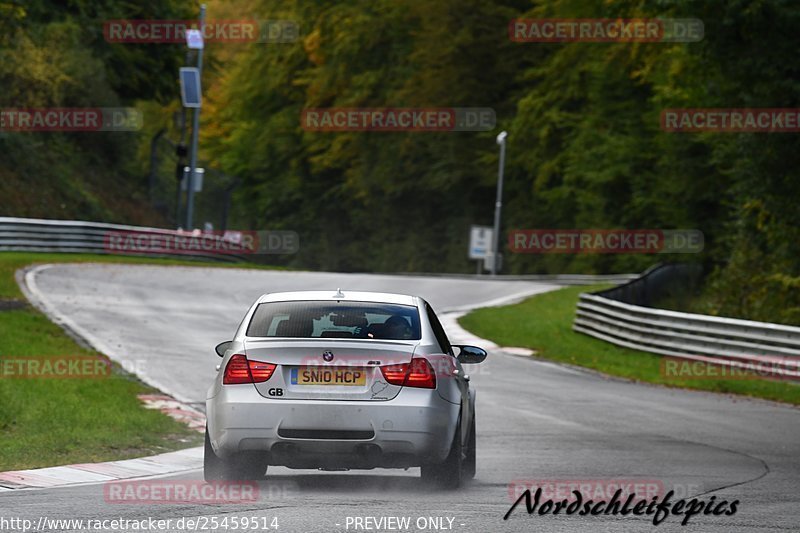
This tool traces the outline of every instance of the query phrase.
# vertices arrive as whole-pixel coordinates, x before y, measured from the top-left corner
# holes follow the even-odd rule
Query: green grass
[[[94,462],[143,456],[202,444],[202,435],[158,411],[144,408],[136,395],[155,392],[115,365],[112,375],[102,378],[72,379],[27,379],[0,377],[0,471],[85,462]],[[0,311],[0,357],[95,356],[100,355],[80,347],[61,329],[32,307]],[[0,299],[24,299],[14,277],[17,269],[33,264],[57,262],[103,262],[248,268],[265,268],[257,265],[80,254],[61,254],[14,252],[2,252],[0,256]]]
[[[680,379],[663,375],[661,369],[662,357],[644,352],[622,348],[580,333],[573,332],[572,328],[578,296],[581,292],[590,292],[604,287],[599,286],[585,287],[567,288],[535,296],[516,305],[478,309],[461,318],[458,322],[466,329],[483,338],[489,339],[501,346],[527,347],[536,351],[538,357],[590,368],[609,375],[667,386],[744,395],[800,405],[800,386],[789,382],[758,379]]]

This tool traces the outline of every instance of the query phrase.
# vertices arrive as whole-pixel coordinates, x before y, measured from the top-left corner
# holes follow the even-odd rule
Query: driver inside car
[[[387,319],[383,326],[384,326],[382,333],[381,338],[385,339],[400,340],[406,340],[411,338],[412,332],[409,322],[403,317],[399,315],[394,315]]]

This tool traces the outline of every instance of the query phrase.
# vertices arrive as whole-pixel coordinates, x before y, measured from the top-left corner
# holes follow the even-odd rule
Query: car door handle
[[[222,365],[216,365],[215,370],[218,371],[220,370],[221,366]]]
[[[470,381],[470,376],[466,374],[463,377],[464,380],[468,382]]]

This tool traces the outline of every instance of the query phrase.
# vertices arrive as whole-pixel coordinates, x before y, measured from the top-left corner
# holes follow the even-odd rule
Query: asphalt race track
[[[470,374],[478,393],[478,471],[476,479],[458,492],[440,492],[424,486],[416,468],[408,471],[322,472],[271,468],[269,479],[259,484],[260,500],[246,504],[117,504],[105,502],[102,485],[0,493],[0,514],[26,518],[125,519],[206,517],[254,517],[277,518],[280,532],[378,531],[353,527],[353,517],[411,517],[411,531],[436,531],[415,526],[418,519],[445,517],[443,524],[455,532],[568,531],[800,531],[800,410],[771,403],[705,393],[681,391],[628,382],[494,350],[485,364]],[[104,345],[115,357],[129,360],[150,381],[187,400],[201,402],[219,360],[213,352],[215,343],[229,338],[248,305],[261,293],[279,290],[316,289],[362,289],[421,294],[439,311],[470,306],[497,299],[552,289],[552,285],[523,282],[368,275],[115,265],[58,265],[35,272],[35,286],[46,302]],[[674,489],[676,494],[740,502],[735,516],[696,515],[685,528],[672,515],[656,528],[651,517],[527,515],[522,504],[506,522],[502,517],[512,504],[508,484],[516,480],[640,480]],[[202,480],[201,471],[172,478]]]

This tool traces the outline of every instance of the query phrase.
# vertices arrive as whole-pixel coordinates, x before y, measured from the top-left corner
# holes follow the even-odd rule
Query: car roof
[[[409,295],[392,293],[361,291],[351,291],[344,289],[337,289],[325,291],[301,291],[266,293],[259,298],[258,303],[294,301],[324,301],[328,300],[360,302],[382,303],[417,306],[417,297]]]

